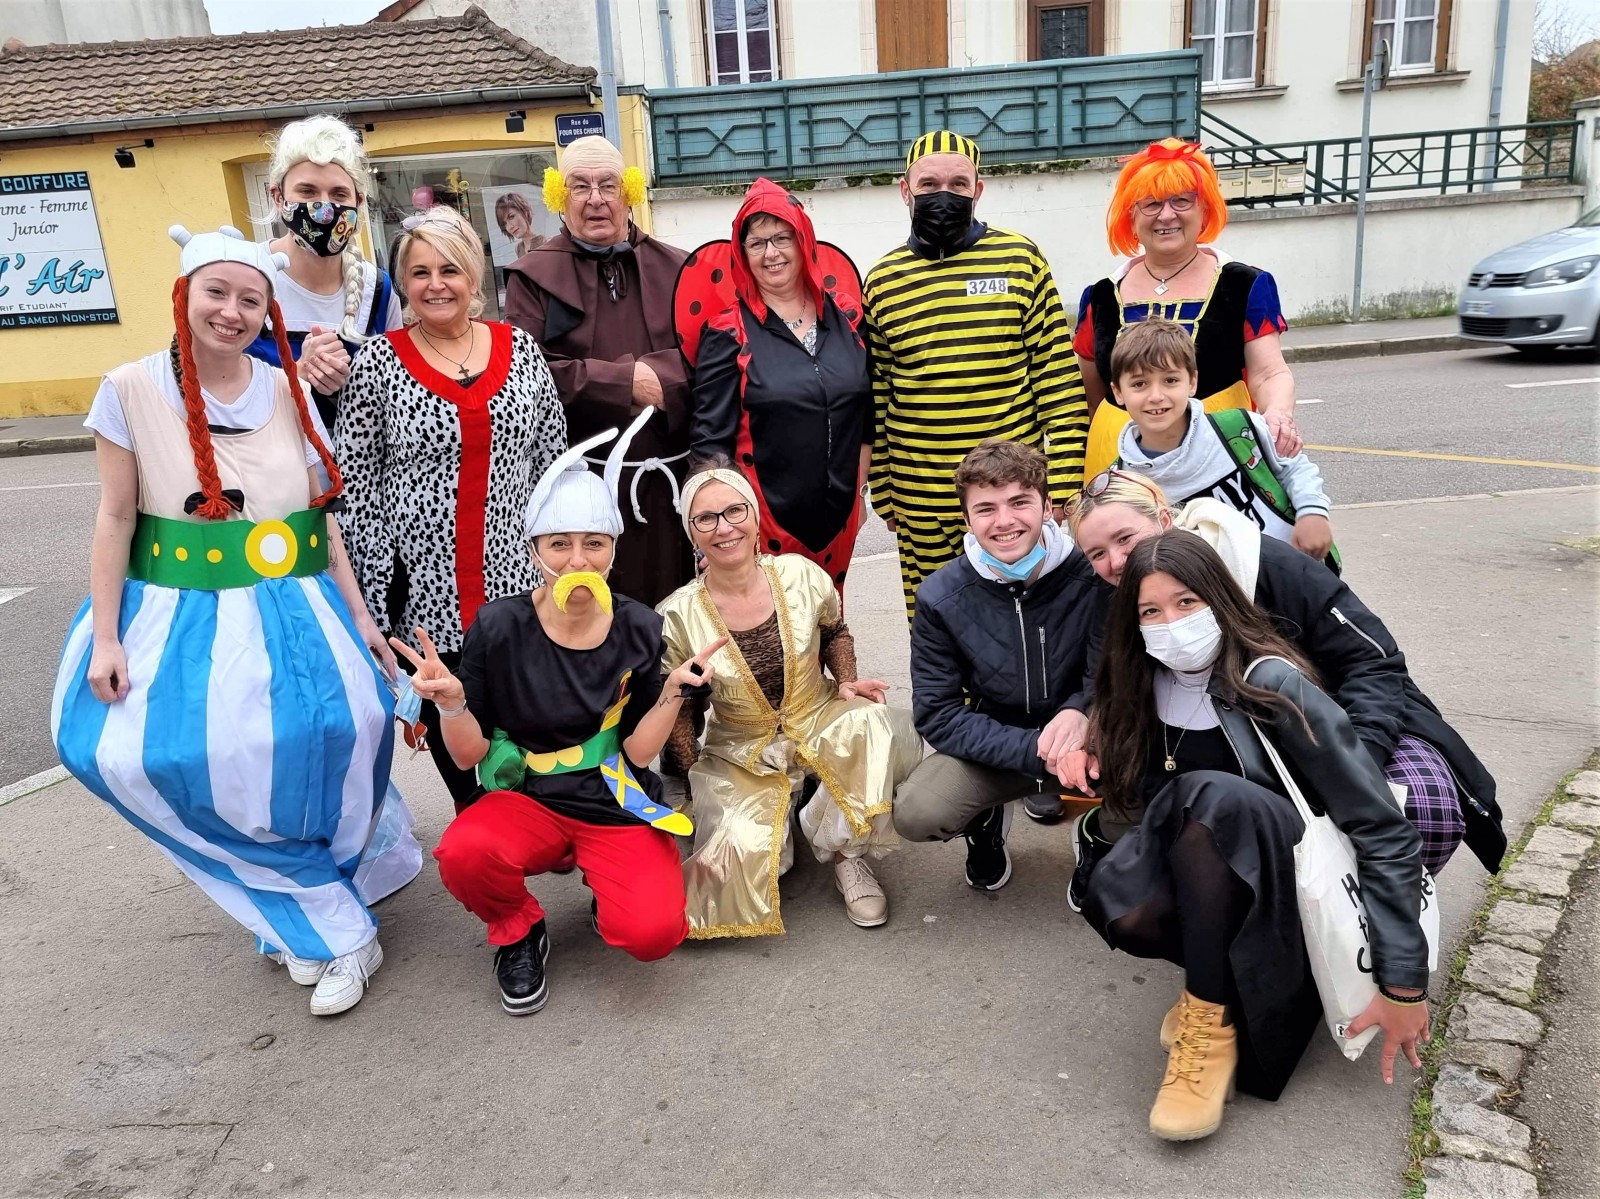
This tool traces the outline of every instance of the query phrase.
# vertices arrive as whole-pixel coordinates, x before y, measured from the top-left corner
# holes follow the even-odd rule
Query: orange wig
[[[198,516],[213,520],[227,519],[233,507],[224,495],[216,463],[192,346],[192,331],[189,319],[189,276],[181,276],[176,282],[173,291],[175,325],[181,366],[180,388],[184,399],[185,417],[203,502],[194,510]],[[314,446],[330,480],[330,487],[312,501],[312,507],[323,507],[342,492],[342,478],[333,457],[310,419],[309,410],[279,307],[275,299],[270,302],[269,317],[282,364],[295,402],[299,425],[308,442]]]
[[[1128,158],[1119,174],[1107,216],[1108,243],[1113,254],[1130,257],[1137,253],[1139,242],[1133,223],[1133,206],[1146,200],[1163,199],[1188,191],[1196,192],[1204,214],[1197,240],[1201,244],[1214,242],[1227,223],[1227,207],[1221,194],[1215,168],[1198,145],[1175,138],[1167,138]]]

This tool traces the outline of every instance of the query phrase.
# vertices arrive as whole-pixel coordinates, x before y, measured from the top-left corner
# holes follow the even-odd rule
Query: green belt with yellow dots
[[[253,586],[266,578],[313,576],[329,568],[329,554],[326,512],[320,508],[295,512],[280,520],[248,521],[242,519],[192,522],[140,513],[137,519],[129,553],[127,577],[163,586],[200,590],[217,590]]]

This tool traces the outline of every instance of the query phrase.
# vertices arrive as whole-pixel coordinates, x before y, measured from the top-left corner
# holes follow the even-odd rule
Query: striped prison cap
[[[975,169],[979,168],[981,153],[979,147],[973,140],[948,130],[940,130],[926,133],[913,142],[907,154],[906,161],[907,171],[917,161],[924,157],[935,154],[952,153],[964,156],[972,162]]]

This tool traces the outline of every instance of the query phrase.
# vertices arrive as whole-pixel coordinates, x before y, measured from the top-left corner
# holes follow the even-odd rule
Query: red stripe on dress
[[[455,515],[455,574],[462,631],[467,632],[485,601],[484,550],[486,539],[486,509],[492,453],[492,420],[488,402],[500,391],[509,376],[512,354],[512,326],[501,322],[481,322],[491,332],[491,358],[480,378],[467,388],[435,369],[422,356],[406,329],[387,334],[406,370],[425,388],[456,406],[461,436],[461,458],[458,476]]]

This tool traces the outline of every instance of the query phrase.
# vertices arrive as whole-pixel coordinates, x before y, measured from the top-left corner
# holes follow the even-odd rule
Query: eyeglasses
[[[690,518],[690,522],[695,529],[707,533],[713,532],[718,526],[719,521],[724,521],[731,526],[742,525],[750,516],[750,504],[741,502],[732,505],[718,512],[708,512],[696,514]]]
[[[1082,490],[1081,495],[1090,499],[1098,499],[1108,490],[1114,478],[1134,483],[1149,492],[1159,505],[1162,501],[1161,495],[1151,482],[1139,475],[1122,471],[1116,468],[1109,468],[1093,478]]]
[[[605,201],[614,201],[620,196],[620,182],[616,180],[608,180],[598,184],[581,181],[572,181],[568,186],[569,195],[580,203],[585,202],[596,193]]]
[[[1144,216],[1153,217],[1159,215],[1164,207],[1170,207],[1174,213],[1184,213],[1193,209],[1198,200],[1197,192],[1187,192],[1163,198],[1142,200],[1134,205],[1135,210]]]
[[[761,256],[765,254],[769,246],[781,252],[786,252],[794,246],[796,239],[792,233],[779,233],[769,237],[748,239],[744,243],[744,249],[752,256]]]

